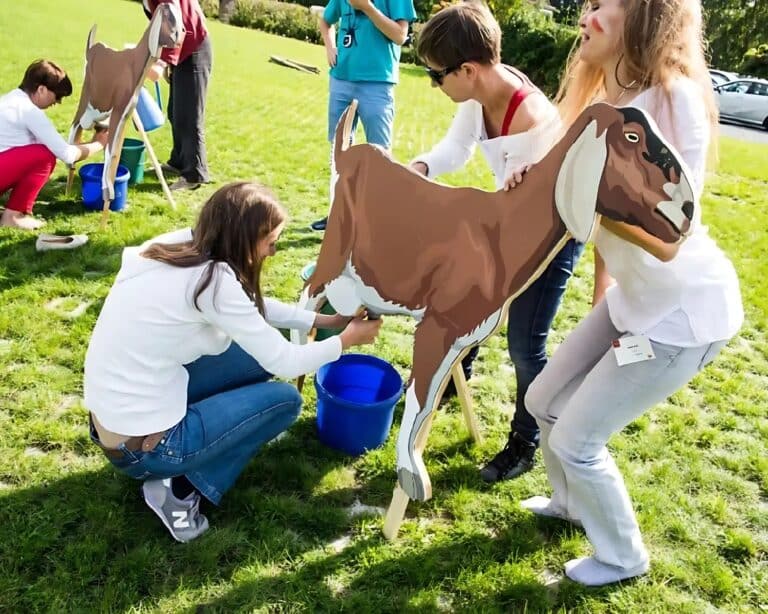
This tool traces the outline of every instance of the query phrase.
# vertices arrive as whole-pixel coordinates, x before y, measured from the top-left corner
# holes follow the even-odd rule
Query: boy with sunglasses
[[[524,74],[500,62],[501,32],[499,25],[486,7],[478,2],[465,2],[441,10],[426,23],[420,34],[417,52],[425,63],[432,84],[460,105],[445,137],[428,153],[419,156],[410,164],[414,170],[430,178],[458,169],[467,162],[478,144],[494,175],[497,189],[510,189],[520,182],[527,167],[539,161],[559,137],[561,126],[557,110],[546,97]],[[507,333],[509,354],[515,368],[517,384],[515,411],[506,445],[481,471],[481,477],[488,482],[512,479],[533,468],[540,433],[535,420],[526,410],[524,399],[529,385],[546,364],[546,343],[548,332],[573,269],[584,247],[571,239],[538,279],[510,305]],[[467,377],[471,377],[472,363],[478,353],[476,347],[463,359],[462,366]],[[450,381],[448,394],[455,393]]]
[[[320,29],[326,50],[330,71],[328,115],[328,140],[332,141],[337,122],[353,99],[359,100],[355,127],[359,116],[362,121],[367,141],[390,150],[394,108],[393,88],[399,79],[399,62],[402,44],[407,40],[409,24],[415,17],[413,0],[329,0],[320,19]],[[315,221],[311,226],[315,230],[324,231],[328,217]]]

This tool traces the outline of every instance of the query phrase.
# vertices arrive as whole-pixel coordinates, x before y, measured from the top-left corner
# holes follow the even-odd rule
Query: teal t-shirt
[[[336,25],[338,54],[336,67],[331,68],[330,73],[334,78],[354,82],[364,81],[397,83],[399,76],[399,63],[401,48],[385,36],[362,11],[353,9],[347,0],[330,0],[322,16],[329,25]],[[372,0],[373,4],[386,16],[394,20],[414,21],[416,15],[412,0]]]

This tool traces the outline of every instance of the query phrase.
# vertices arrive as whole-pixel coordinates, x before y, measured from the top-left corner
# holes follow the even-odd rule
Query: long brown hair
[[[710,153],[714,159],[718,122],[718,111],[707,68],[701,6],[700,0],[621,0],[625,10],[622,57],[621,61],[627,71],[629,82],[635,81],[641,89],[658,86],[669,96],[669,88],[674,78],[680,76],[688,77],[697,83],[701,91],[701,99],[707,113],[711,129]],[[570,55],[556,100],[565,124],[570,125],[586,106],[605,95],[602,67],[584,63],[580,58],[580,42],[576,43]],[[587,11],[592,2],[586,1],[583,11]]]
[[[144,257],[160,261],[176,267],[193,267],[208,263],[194,291],[193,300],[195,306],[199,311],[198,298],[215,279],[218,263],[225,263],[235,272],[244,290],[263,316],[264,304],[260,287],[260,278],[263,259],[256,257],[257,243],[284,223],[287,217],[284,209],[268,191],[258,184],[247,182],[234,182],[221,187],[207,201],[200,212],[191,240],[173,244],[153,243],[142,253]]]

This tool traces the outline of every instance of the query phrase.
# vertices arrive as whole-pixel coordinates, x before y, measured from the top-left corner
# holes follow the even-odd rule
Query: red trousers
[[[37,195],[50,177],[56,164],[56,159],[53,153],[45,146],[41,144],[34,144],[12,148],[0,153],[0,194],[12,190],[5,208],[27,214],[31,214]]]

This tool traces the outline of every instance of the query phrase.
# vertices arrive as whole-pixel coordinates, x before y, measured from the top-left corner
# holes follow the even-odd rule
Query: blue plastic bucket
[[[103,204],[101,181],[104,165],[103,163],[84,164],[79,171],[82,184],[82,198],[84,207],[89,210],[102,210]],[[130,177],[130,171],[123,165],[119,165],[114,185],[115,197],[110,203],[110,211],[122,211],[126,206],[128,181]]]
[[[380,446],[386,440],[392,424],[394,408],[402,393],[402,379],[396,370],[387,362],[374,356],[359,354],[345,354],[337,361],[325,365],[318,370],[315,377],[315,388],[317,392],[317,421],[319,437],[324,444],[352,455],[357,455]]]
[[[159,85],[155,83],[157,100],[156,101],[144,87],[140,88],[136,109],[145,131],[149,132],[158,128],[164,124],[165,118],[160,103]]]

